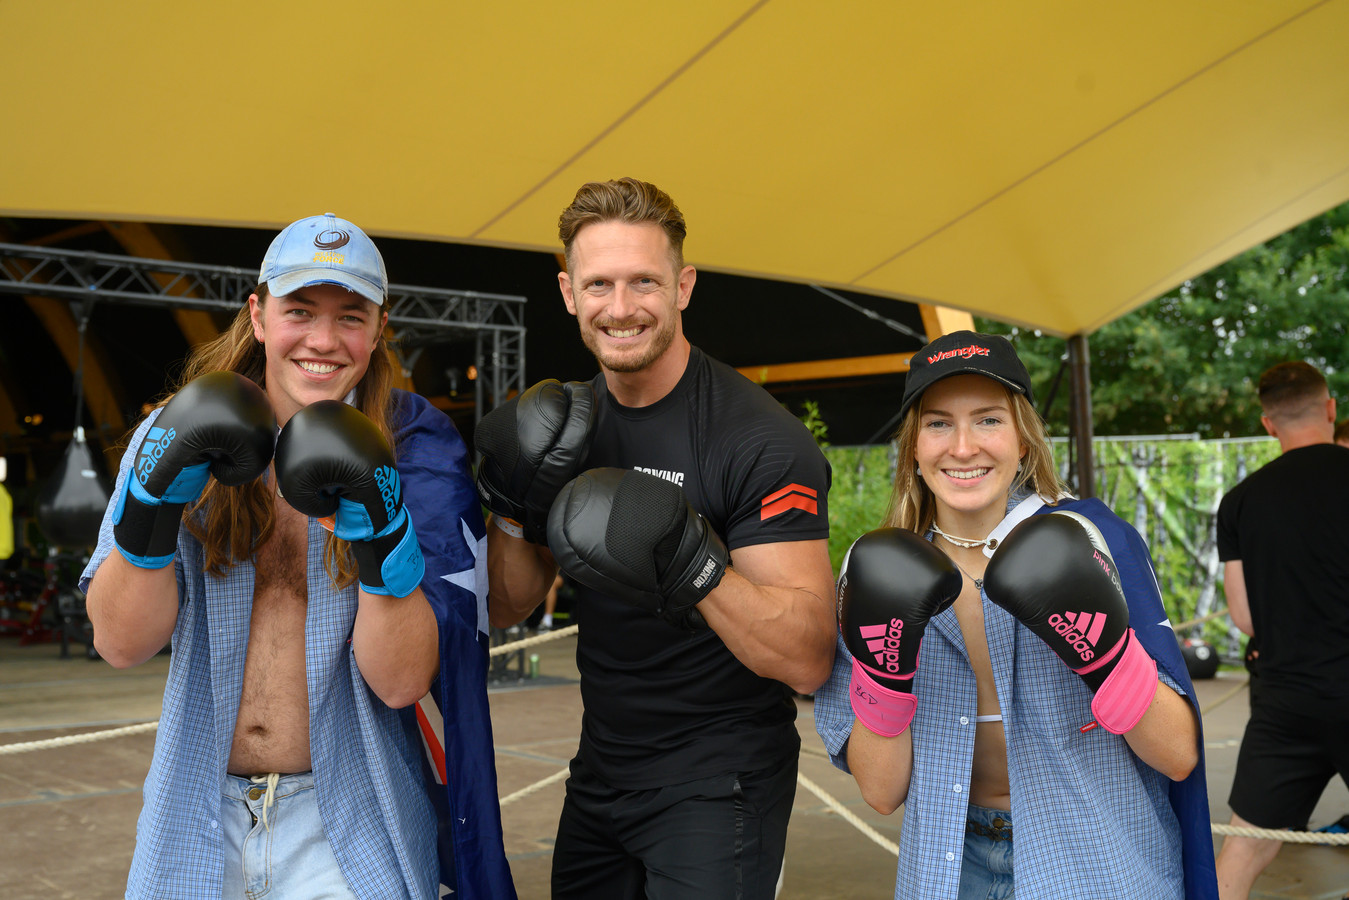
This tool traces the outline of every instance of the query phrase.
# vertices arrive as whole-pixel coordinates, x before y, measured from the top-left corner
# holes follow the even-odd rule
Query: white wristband
[[[499,528],[510,536],[521,539],[524,537],[522,527],[511,519],[497,515],[493,515],[492,519]]]

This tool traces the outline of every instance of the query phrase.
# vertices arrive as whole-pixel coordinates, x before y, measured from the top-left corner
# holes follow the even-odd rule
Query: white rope
[[[1242,836],[1304,844],[1349,845],[1349,833],[1310,832],[1268,829],[1212,823],[1212,830],[1214,834]]]
[[[576,633],[579,629],[578,624],[557,630],[540,634],[532,637],[490,648],[489,657],[499,656],[519,651],[531,646],[544,643],[564,637],[568,637]]]
[[[564,768],[558,772],[536,783],[504,797],[499,800],[499,805],[503,807],[516,800],[533,793],[543,788],[567,777],[569,773],[569,768]]]
[[[798,773],[798,781],[801,785],[814,794],[831,809],[869,838],[874,842],[893,855],[898,856],[898,845],[886,838],[870,825],[858,817],[806,776]]]
[[[156,730],[160,722],[156,721],[116,728],[110,730],[0,746],[0,755],[16,754],[75,744],[86,743]]]
[[[0,746],[0,756],[29,752],[76,744],[92,742],[157,730],[158,720],[103,731]],[[493,648],[489,652],[489,656],[497,656],[523,649],[530,646],[573,635],[578,631],[579,625],[564,628]]]

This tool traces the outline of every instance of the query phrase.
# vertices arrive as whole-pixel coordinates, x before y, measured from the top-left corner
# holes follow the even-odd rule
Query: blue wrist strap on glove
[[[350,541],[358,566],[360,586],[369,593],[404,598],[419,586],[425,574],[425,561],[406,508],[400,507],[395,520],[378,534],[374,533],[373,525],[364,505],[342,498],[338,503],[333,532],[337,537]]]
[[[171,564],[176,553],[177,537],[183,506],[199,498],[209,477],[209,461],[184,468],[166,489],[162,497],[156,497],[147,492],[134,472],[127,475],[120,491],[113,517],[114,540],[120,554],[130,563],[143,569],[161,569]]]

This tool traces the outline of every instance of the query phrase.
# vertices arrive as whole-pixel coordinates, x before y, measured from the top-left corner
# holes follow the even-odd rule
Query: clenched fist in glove
[[[910,726],[916,707],[911,685],[918,663],[919,647],[929,619],[951,606],[962,589],[962,577],[953,562],[936,546],[910,531],[896,528],[881,528],[858,537],[843,560],[837,588],[841,634],[853,660],[850,696],[855,715],[869,730],[886,737],[896,737]]]
[[[361,587],[370,593],[398,597],[412,593],[422,582],[425,565],[412,522],[403,503],[400,478],[390,449],[378,427],[360,411],[338,400],[323,400],[304,407],[292,416],[277,439],[275,465],[278,487],[283,497],[298,511],[313,518],[334,517],[334,535],[350,542],[357,565]]]
[[[693,510],[679,486],[645,473],[614,468],[596,468],[576,477],[562,488],[548,518],[547,542],[562,570],[581,583],[646,610],[677,627],[691,629],[706,626],[695,606],[718,585],[729,563],[728,550],[703,517]]]
[[[122,484],[113,517],[114,541],[121,555],[139,568],[161,569],[173,562],[183,507],[199,498],[210,476],[227,485],[245,484],[262,474],[271,460],[276,436],[276,419],[265,393],[251,380],[232,372],[216,371],[198,377],[178,391],[145,434],[131,470]]]
[[[1157,689],[1157,666],[1129,626],[1129,609],[1113,562],[1100,531],[1087,518],[1068,510],[1029,517],[1008,534],[985,570],[984,589],[990,601],[1006,609],[1049,646],[1095,692],[1091,708],[1097,722],[1111,733],[1123,734],[1135,726],[1149,707]]]
[[[562,383],[549,378],[534,385],[515,398],[487,413],[475,429],[475,447],[482,456],[475,479],[482,502],[494,515],[510,519],[521,526],[525,540],[544,545],[549,511],[560,489],[581,471],[588,449],[597,413],[590,384],[583,382]]]

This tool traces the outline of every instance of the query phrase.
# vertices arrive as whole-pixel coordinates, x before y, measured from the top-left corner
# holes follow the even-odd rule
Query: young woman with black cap
[[[816,695],[816,725],[836,765],[854,774],[866,802],[886,815],[905,805],[895,898],[1079,898],[1084,897],[1183,898],[1216,897],[1199,718],[1186,668],[1163,608],[1146,545],[1135,530],[1096,500],[1078,501],[1062,490],[1026,369],[1005,337],[963,331],[939,337],[914,355],[901,405],[897,468],[886,526],[857,539],[844,562],[838,585],[840,641],[832,677]]]

